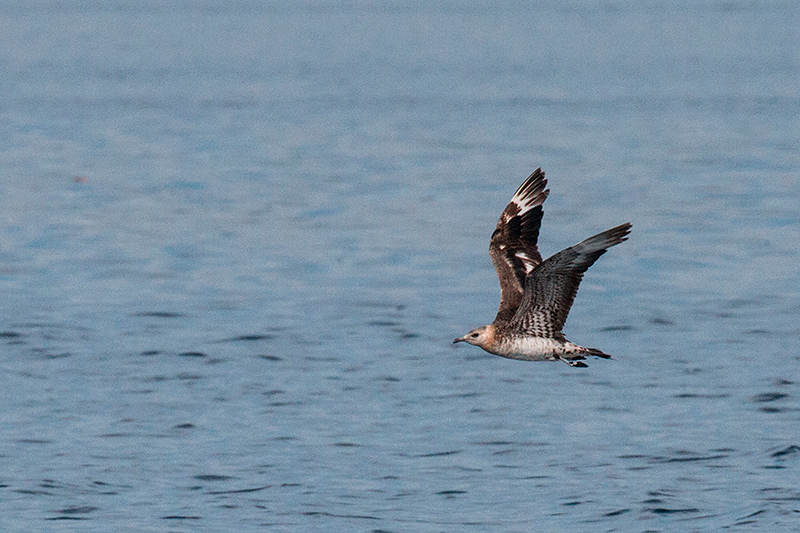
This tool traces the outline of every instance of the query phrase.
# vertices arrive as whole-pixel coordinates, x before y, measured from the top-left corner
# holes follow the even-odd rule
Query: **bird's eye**
[[[480,335],[477,333],[473,333],[469,336],[472,338],[476,338]]]

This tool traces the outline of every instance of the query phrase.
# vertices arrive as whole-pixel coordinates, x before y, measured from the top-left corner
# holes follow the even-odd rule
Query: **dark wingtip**
[[[545,173],[538,167],[520,186],[515,193],[515,196],[522,198],[527,198],[535,196],[543,196],[542,203],[549,193],[545,188],[547,184],[547,180],[545,178]]]
[[[582,253],[589,254],[595,254],[592,259],[587,268],[609,248],[627,240],[627,235],[629,235],[632,225],[628,222],[602,232],[586,239],[574,247]]]
[[[629,222],[620,225],[612,230],[619,230],[619,236],[620,242],[627,240],[632,228],[632,224]]]

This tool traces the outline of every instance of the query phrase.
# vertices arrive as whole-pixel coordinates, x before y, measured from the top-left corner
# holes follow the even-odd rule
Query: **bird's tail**
[[[594,348],[588,348],[582,347],[584,351],[585,349],[584,355],[596,356],[601,358],[610,359],[611,359],[611,355],[605,353],[598,349]]]
[[[570,366],[586,367],[586,363],[581,363],[580,361],[591,355],[595,357],[601,357],[604,359],[611,359],[610,355],[595,348],[587,348],[584,346],[579,346],[568,341],[566,346],[569,351],[559,358]]]

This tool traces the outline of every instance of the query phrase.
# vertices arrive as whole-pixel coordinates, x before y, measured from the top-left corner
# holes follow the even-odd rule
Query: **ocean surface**
[[[0,6],[0,531],[20,531],[364,531],[369,532],[800,531],[800,2],[786,1],[601,0],[544,2],[323,0],[296,1],[1,1]],[[614,354],[583,369],[502,359],[451,340],[493,319],[500,293],[487,249],[494,223],[519,184],[540,165],[550,181],[539,247],[545,256],[622,222],[633,222],[631,240],[609,250],[587,273],[564,331],[570,340]]]

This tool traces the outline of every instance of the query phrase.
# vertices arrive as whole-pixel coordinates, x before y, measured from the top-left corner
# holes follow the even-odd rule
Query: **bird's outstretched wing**
[[[529,176],[518,189],[500,217],[490,242],[489,252],[496,270],[501,289],[501,300],[495,321],[508,321],[513,317],[523,298],[526,279],[529,273],[542,262],[537,243],[543,213],[542,205],[550,191],[545,189],[547,181],[544,177],[544,172],[539,168]]]
[[[626,223],[589,238],[550,257],[533,269],[526,281],[524,296],[517,312],[511,322],[512,329],[538,337],[557,338],[564,335],[561,332],[575,297],[584,273],[607,249],[626,240],[631,228],[631,223]]]

